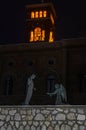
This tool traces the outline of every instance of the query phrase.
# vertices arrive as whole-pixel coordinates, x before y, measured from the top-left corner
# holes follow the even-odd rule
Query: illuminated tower
[[[54,42],[55,38],[55,22],[56,14],[53,6],[52,3],[40,3],[42,4],[38,4],[28,5],[26,6],[26,10],[27,14],[26,19],[26,23],[25,36],[26,42],[31,42],[29,43],[36,42],[50,42],[50,43]]]

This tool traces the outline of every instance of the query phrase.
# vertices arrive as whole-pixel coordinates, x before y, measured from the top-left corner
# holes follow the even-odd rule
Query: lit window
[[[45,30],[42,30],[42,41],[46,40],[45,39]]]
[[[30,38],[30,42],[34,41],[33,40],[33,31],[31,31]]]
[[[34,18],[34,12],[31,12],[31,18]]]
[[[50,30],[49,42],[53,42],[54,40],[53,36],[53,32],[51,31]]]
[[[35,18],[38,18],[38,11],[36,11],[35,14]]]
[[[32,30],[30,33],[30,42],[37,41],[44,41],[45,39],[45,30],[43,30],[39,27],[36,27],[33,32]]]
[[[51,13],[50,18],[53,25],[54,23],[54,19]]]
[[[34,35],[34,41],[40,41],[41,39],[41,29],[42,28],[38,27],[34,29],[34,33],[35,37]]]
[[[47,15],[47,11],[43,11],[43,17],[46,17]]]
[[[39,16],[41,19],[42,15],[42,11],[39,12]]]

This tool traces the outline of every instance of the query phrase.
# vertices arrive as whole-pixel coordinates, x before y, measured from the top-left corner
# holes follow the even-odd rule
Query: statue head
[[[35,79],[36,75],[34,74],[32,74],[31,77],[31,79]]]
[[[60,87],[60,85],[59,84],[55,84],[55,89],[59,89]]]

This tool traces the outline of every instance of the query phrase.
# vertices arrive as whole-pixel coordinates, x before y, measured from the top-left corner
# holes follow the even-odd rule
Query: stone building
[[[0,104],[9,104],[13,105],[18,104],[22,104],[25,98],[26,92],[27,91],[26,84],[27,79],[32,73],[36,73],[36,78],[34,82],[36,90],[33,94],[30,104],[37,105],[43,105],[54,104],[55,102],[55,96],[52,97],[52,98],[47,95],[47,92],[53,92],[55,83],[62,83],[66,89],[67,92],[68,104],[86,104],[86,50],[86,38],[71,39],[67,39],[59,41],[55,41],[55,23],[56,14],[53,5],[49,3],[45,4],[41,3],[43,4],[32,5],[28,5],[26,6],[27,12],[25,36],[26,43],[13,44],[5,45],[0,45]]]

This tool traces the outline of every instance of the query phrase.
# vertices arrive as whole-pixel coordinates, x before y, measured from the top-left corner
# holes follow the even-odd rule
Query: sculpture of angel
[[[28,78],[27,83],[27,89],[28,87],[26,97],[24,103],[25,105],[29,105],[33,92],[34,89],[35,91],[34,84],[33,80],[34,80],[36,76],[37,75],[33,74]]]
[[[55,91],[51,93],[46,93],[50,96],[56,95],[56,98],[55,105],[59,105],[64,104],[67,102],[67,98],[66,91],[62,84],[55,84]]]

